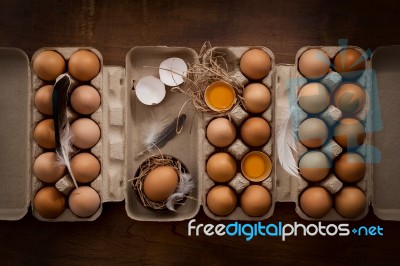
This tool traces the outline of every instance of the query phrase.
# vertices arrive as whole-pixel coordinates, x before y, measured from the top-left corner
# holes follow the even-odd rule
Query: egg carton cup
[[[200,168],[204,170],[201,174],[203,182],[202,206],[207,216],[215,220],[264,220],[272,216],[274,211],[275,193],[275,181],[276,177],[274,167],[275,156],[274,153],[274,142],[275,140],[273,111],[274,109],[274,93],[272,81],[272,76],[275,66],[275,57],[271,50],[265,47],[257,46],[248,46],[244,47],[213,47],[204,57],[206,62],[209,56],[214,55],[223,56],[227,65],[228,74],[236,79],[243,87],[252,82],[241,73],[239,65],[240,59],[244,53],[251,49],[256,48],[261,49],[267,53],[271,59],[271,72],[260,82],[269,88],[271,95],[271,103],[267,110],[260,114],[254,115],[249,114],[239,100],[236,104],[224,117],[232,121],[232,122],[238,130],[244,121],[250,117],[260,117],[268,121],[271,129],[271,136],[267,143],[260,148],[252,148],[245,144],[240,138],[240,130],[236,131],[236,138],[232,144],[224,148],[218,148],[213,146],[206,138],[206,129],[208,125],[215,117],[207,114],[203,114],[200,137],[203,140],[199,146],[203,160],[199,160]],[[206,162],[211,155],[220,151],[226,152],[234,157],[238,165],[236,175],[228,182],[224,184],[232,188],[236,193],[238,205],[232,213],[226,216],[217,216],[208,209],[206,199],[208,191],[217,184],[222,184],[212,180],[206,172]],[[239,205],[241,193],[251,184],[256,184],[264,186],[271,193],[272,203],[270,210],[265,215],[258,217],[253,217],[246,214]],[[260,182],[253,182],[244,177],[241,171],[240,162],[244,155],[253,150],[258,150],[264,152],[270,157],[272,164],[272,170],[270,175],[264,180]]]
[[[99,108],[89,116],[100,127],[101,135],[100,140],[91,148],[83,151],[92,153],[100,162],[101,167],[100,174],[89,185],[99,193],[101,203],[112,201],[119,201],[123,200],[123,177],[126,171],[125,163],[126,151],[124,143],[126,136],[126,132],[124,118],[126,96],[124,89],[124,72],[122,67],[116,67],[104,66],[102,56],[96,49],[89,47],[48,47],[37,50],[32,58],[32,62],[37,54],[45,50],[55,50],[63,56],[67,63],[73,53],[82,49],[91,51],[99,58],[101,66],[100,71],[97,76],[88,82],[81,82],[74,80],[73,89],[81,85],[86,84],[90,85],[97,89],[101,97],[101,103]],[[56,222],[65,221],[92,221],[98,218],[102,211],[102,203],[96,213],[89,217],[85,218],[78,217],[68,208],[59,216],[54,219],[47,219],[42,217],[35,209],[33,204],[36,193],[46,184],[39,180],[32,172],[31,197],[31,204],[33,211],[33,215],[39,220]],[[72,179],[67,172],[54,186],[60,191],[68,196],[75,188]],[[32,85],[32,100],[38,88],[51,83],[41,80],[35,73],[31,67]],[[32,103],[32,120],[33,128],[41,121],[46,118],[53,118],[53,116],[44,115],[37,110]],[[32,148],[32,166],[35,159],[46,150],[40,147],[32,138],[31,142]],[[69,104],[67,107],[67,118],[70,124],[81,117]],[[73,146],[72,156],[78,153],[81,150]]]
[[[359,220],[366,216],[370,202],[370,199],[373,168],[368,159],[373,157],[372,150],[368,148],[372,143],[372,133],[367,131],[363,144],[354,151],[358,153],[363,157],[366,162],[366,171],[365,175],[360,181],[350,184],[361,189],[366,196],[367,202],[367,206],[361,215],[352,219],[346,218],[337,213],[333,206],[329,213],[321,218],[314,218],[310,217],[303,212],[299,204],[299,196],[308,186],[319,186],[325,188],[332,196],[333,201],[335,195],[342,187],[347,186],[333,173],[333,165],[334,159],[344,152],[343,148],[333,140],[332,134],[334,127],[341,118],[350,117],[358,119],[364,126],[367,130],[367,125],[371,120],[371,114],[370,109],[371,105],[371,101],[370,97],[372,88],[372,82],[369,73],[371,66],[369,61],[366,61],[366,68],[359,77],[350,81],[343,81],[339,73],[335,72],[331,66],[329,73],[320,80],[309,82],[321,82],[330,92],[331,96],[335,94],[336,89],[343,83],[356,83],[360,85],[365,89],[366,95],[366,104],[363,109],[355,114],[346,116],[336,107],[332,103],[332,96],[331,103],[326,110],[319,114],[315,115],[310,115],[303,111],[300,106],[296,104],[298,126],[306,119],[312,117],[320,118],[327,124],[329,131],[328,140],[319,150],[326,154],[332,161],[332,169],[329,175],[324,179],[319,182],[309,182],[301,177],[290,176],[295,180],[291,186],[295,193],[291,192],[291,198],[296,204],[296,211],[301,218],[309,220],[325,220],[330,221],[335,220],[339,221],[344,220]],[[287,93],[297,95],[300,89],[310,81],[302,76],[298,69],[298,61],[302,53],[307,50],[313,48],[320,49],[325,52],[331,60],[344,48],[340,47],[332,47],[311,46],[302,48],[297,52],[296,59],[296,63],[290,71],[289,76],[291,80],[291,84],[286,87]],[[297,161],[307,152],[312,149],[305,147],[297,138],[296,143],[298,151]],[[350,46],[347,48],[353,48],[365,55],[365,51],[360,48]]]

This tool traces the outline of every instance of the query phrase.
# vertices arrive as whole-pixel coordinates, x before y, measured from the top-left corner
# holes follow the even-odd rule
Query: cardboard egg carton
[[[180,57],[188,64],[199,61],[198,55],[191,48],[179,47],[152,46],[132,48],[126,56],[126,67],[102,65],[101,74],[91,82],[101,93],[101,107],[90,117],[101,126],[101,140],[91,151],[101,161],[101,175],[90,185],[100,193],[101,202],[125,200],[127,215],[132,219],[146,221],[179,221],[195,217],[202,204],[207,215],[214,219],[256,220],[265,219],[273,215],[275,202],[295,202],[299,216],[308,220],[314,220],[303,213],[298,204],[299,195],[309,184],[305,179],[292,176],[283,170],[278,159],[279,150],[276,144],[277,128],[285,119],[290,109],[288,97],[299,89],[307,81],[298,74],[296,64],[276,64],[272,52],[266,49],[273,61],[272,70],[263,82],[271,90],[272,104],[262,116],[271,124],[271,139],[263,149],[272,158],[272,174],[262,184],[270,191],[272,198],[272,209],[263,217],[250,217],[244,214],[239,207],[229,217],[214,216],[207,208],[205,201],[208,189],[215,184],[207,175],[205,166],[206,158],[216,149],[206,141],[205,129],[212,117],[198,114],[190,103],[185,104],[187,97],[167,87],[166,98],[157,106],[145,106],[137,100],[134,89],[137,80],[146,75],[158,76],[158,66],[164,60],[171,57]],[[26,215],[35,191],[41,186],[32,173],[33,160],[41,151],[33,142],[33,127],[42,117],[35,109],[32,101],[35,90],[41,85],[31,70],[30,61],[24,51],[14,48],[0,48],[0,98],[2,102],[0,108],[2,129],[0,135],[2,150],[0,154],[0,179],[3,184],[0,188],[0,219],[17,220]],[[365,112],[359,117],[368,129],[380,129],[383,122],[385,129],[378,132],[368,132],[364,143],[378,147],[374,150],[366,145],[361,146],[359,153],[374,161],[381,159],[379,164],[367,163],[367,175],[356,185],[363,190],[374,212],[379,218],[387,220],[400,220],[400,200],[398,190],[400,183],[396,173],[400,172],[398,141],[399,126],[392,121],[400,111],[398,102],[399,90],[393,90],[400,82],[400,46],[378,48],[367,62],[367,69],[358,81],[366,88],[369,97]],[[180,160],[194,178],[195,186],[190,196],[176,212],[150,210],[141,205],[132,186],[131,181],[141,163],[151,156],[161,154],[171,155]],[[165,146],[138,159],[134,156],[142,150],[140,135],[146,128],[147,116],[150,112],[169,115],[176,117],[181,109],[187,118],[181,133],[168,142]],[[214,49],[225,54],[230,75],[235,76],[245,85],[248,81],[239,71],[240,56],[249,48],[245,47],[218,47]],[[332,175],[318,184],[334,194],[344,186],[339,179]],[[331,106],[321,116],[327,124],[332,125],[343,116],[337,108]],[[250,148],[237,139],[227,150],[239,160]],[[249,116],[240,104],[232,110],[230,116],[237,127]],[[101,215],[101,209],[90,218],[78,218],[68,211],[53,221],[92,221]],[[251,183],[239,175],[228,184],[239,193]],[[341,77],[332,71],[321,81],[329,88],[333,89]],[[341,147],[331,141],[323,147],[323,151],[338,156],[342,151]],[[350,220],[341,217],[333,210],[320,220]],[[67,59],[77,48],[56,48]],[[331,57],[339,51],[340,47],[320,47]],[[67,115],[72,122],[78,116],[70,109]],[[299,145],[299,157],[306,151],[305,147]],[[101,55],[92,48],[83,48],[93,50],[101,60]],[[306,118],[307,114],[299,112],[299,117]],[[302,51],[310,47],[300,49],[295,62]]]
[[[156,105],[145,105],[137,99],[135,91],[135,86],[140,78],[149,75],[159,78],[159,67],[162,61],[172,57],[177,57],[182,59],[189,65],[199,61],[196,52],[190,48],[178,47],[173,47],[151,46],[149,47],[136,47],[131,49],[126,56],[126,86],[129,93],[127,120],[127,130],[128,136],[126,144],[127,154],[127,183],[124,189],[126,210],[129,217],[136,220],[155,221],[173,221],[187,219],[195,216],[199,210],[200,206],[200,188],[199,184],[201,181],[199,173],[198,158],[199,127],[198,117],[193,106],[189,103],[185,104],[187,100],[187,96],[179,92],[173,91],[171,87],[166,86],[166,95],[162,102]],[[187,198],[184,204],[178,208],[176,212],[168,211],[155,211],[142,205],[137,195],[137,192],[133,189],[131,180],[135,177],[138,169],[143,162],[151,156],[162,154],[171,155],[182,163],[188,171],[195,183],[195,187],[192,191],[190,198]],[[137,155],[145,149],[143,145],[143,134],[152,120],[158,121],[166,117],[169,121],[179,116],[180,110],[182,114],[186,114],[186,120],[180,133],[169,141],[165,146],[137,158]],[[180,87],[185,88],[185,82]]]
[[[120,187],[123,185],[123,178],[125,170],[125,156],[122,144],[126,138],[125,127],[123,121],[126,96],[122,88],[124,80],[122,69],[117,67],[104,67],[101,54],[96,49],[89,47],[48,47],[37,50],[32,58],[32,62],[38,53],[45,50],[54,50],[63,56],[67,63],[72,54],[78,50],[84,49],[93,52],[100,59],[101,69],[97,76],[88,82],[82,83],[75,80],[73,88],[83,84],[89,84],[98,90],[101,97],[101,106],[89,117],[100,126],[101,137],[97,144],[89,150],[100,161],[101,169],[99,176],[89,184],[98,192],[102,203],[108,201],[119,201],[123,199],[123,193]],[[1,51],[16,60],[10,67],[15,67],[13,75],[22,75],[19,71],[26,71],[27,75],[20,77],[25,84],[25,88],[29,91],[24,91],[28,98],[26,118],[29,123],[28,142],[18,145],[25,147],[29,154],[26,159],[28,175],[24,182],[27,204],[31,203],[33,215],[38,219],[44,221],[91,221],[96,219],[101,215],[102,205],[93,216],[85,218],[79,217],[72,213],[68,207],[61,215],[54,219],[43,218],[35,209],[33,203],[36,194],[45,184],[36,177],[32,170],[35,159],[46,150],[39,146],[33,138],[33,132],[36,125],[42,120],[53,116],[44,115],[37,110],[33,103],[34,96],[37,90],[44,85],[49,84],[54,85],[54,83],[41,80],[34,72],[29,60],[23,51],[15,49],[8,50]],[[59,190],[67,195],[75,188],[67,171],[65,176],[53,185]],[[71,106],[67,106],[67,118],[70,123],[79,118],[79,114],[74,111]],[[79,152],[79,148],[73,147],[73,155]],[[17,189],[18,184],[10,186],[10,190]],[[14,200],[22,195],[14,194]],[[119,118],[115,118],[115,114],[119,114]],[[10,215],[7,219],[13,219]],[[113,182],[109,182],[112,177]]]
[[[245,47],[213,47],[205,56],[205,60],[212,55],[217,55],[223,57],[226,62],[228,70],[228,74],[236,79],[244,87],[251,82],[241,72],[239,66],[240,59],[244,53],[253,48],[258,48],[263,50],[270,56],[272,65],[271,70],[267,76],[261,82],[271,91],[271,103],[267,110],[254,116],[263,118],[268,122],[271,128],[271,136],[267,143],[260,148],[255,149],[249,146],[242,141],[240,137],[240,130],[236,130],[236,139],[231,145],[223,149],[214,147],[207,139],[205,135],[205,131],[208,125],[215,117],[210,115],[204,114],[202,117],[202,129],[201,139],[204,139],[201,147],[200,168],[204,170],[201,177],[203,181],[202,196],[202,204],[206,215],[213,219],[218,220],[224,219],[229,220],[263,220],[268,218],[273,214],[275,198],[275,182],[274,165],[270,175],[264,180],[260,182],[251,182],[241,173],[240,162],[243,157],[249,152],[253,150],[258,150],[267,154],[273,163],[274,159],[274,123],[273,118],[274,100],[273,102],[274,94],[272,88],[272,75],[275,65],[275,58],[272,52],[268,48],[262,47]],[[238,164],[236,176],[226,184],[235,191],[239,204],[242,191],[251,184],[256,184],[264,186],[270,192],[273,204],[270,209],[265,215],[258,217],[253,217],[246,214],[239,205],[232,213],[226,216],[218,216],[211,212],[207,207],[206,198],[208,191],[218,183],[212,180],[206,173],[206,162],[211,155],[217,151],[221,151],[226,152],[233,156]],[[227,113],[227,117],[231,119],[236,128],[240,128],[242,124],[250,115],[240,101],[238,100],[232,110]]]

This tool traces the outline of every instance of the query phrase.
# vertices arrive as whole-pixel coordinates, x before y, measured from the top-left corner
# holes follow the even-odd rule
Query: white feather
[[[292,115],[296,108],[295,109],[296,104],[291,106],[291,110],[287,112],[285,118],[281,120],[277,127],[277,151],[278,157],[280,164],[284,170],[288,173],[293,176],[299,177],[299,171],[296,159],[294,155],[298,153],[297,149],[295,136],[295,132],[297,129],[294,125],[296,124],[295,121],[292,121]]]
[[[73,181],[76,188],[78,187],[77,183],[72,171],[70,163],[70,154],[72,150],[72,133],[70,129],[68,121],[63,129],[62,129],[60,137],[60,149],[56,149],[58,163],[66,167]]]
[[[189,195],[194,187],[194,182],[190,174],[185,173],[181,173],[180,176],[180,180],[177,191],[168,197],[166,204],[167,208],[172,211],[176,211],[175,206],[179,201],[184,199],[185,197]]]
[[[146,148],[151,147],[154,143],[157,136],[159,132],[163,131],[169,124],[170,120],[166,118],[168,116],[162,117],[160,115],[156,115],[153,111],[149,114],[149,118],[145,119],[141,124],[139,132],[143,137],[144,141],[144,145]]]

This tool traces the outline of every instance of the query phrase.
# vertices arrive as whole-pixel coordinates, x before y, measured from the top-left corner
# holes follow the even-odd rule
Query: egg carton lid
[[[31,81],[29,60],[25,52],[16,48],[0,48],[0,114],[0,122],[1,126],[0,135],[0,144],[1,148],[0,159],[0,219],[7,220],[15,220],[20,219],[27,213],[30,200],[30,151],[31,147],[30,143],[31,121],[30,115],[31,101]]]
[[[400,155],[400,139],[399,135],[400,129],[399,119],[400,107],[399,101],[400,95],[400,46],[384,46],[376,49],[372,56],[372,67],[377,75],[373,75],[374,88],[378,88],[380,108],[380,116],[373,116],[380,120],[371,122],[382,125],[379,131],[373,132],[373,140],[374,146],[380,150],[381,157],[379,162],[374,165],[373,179],[372,200],[371,200],[374,212],[380,219],[387,220],[400,220],[400,165],[399,161]]]

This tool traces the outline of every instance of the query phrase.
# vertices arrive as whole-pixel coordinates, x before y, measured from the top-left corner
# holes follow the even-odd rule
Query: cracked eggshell
[[[183,83],[184,81],[184,77],[186,77],[188,68],[185,62],[185,61],[180,58],[174,57],[167,59],[162,62],[159,67],[159,73],[160,79],[165,85],[172,86],[177,86]]]
[[[165,86],[163,82],[159,79],[153,76],[144,76],[138,81],[135,87],[136,95],[140,102],[141,102],[146,105],[154,105],[158,104],[165,98],[166,92]]]

